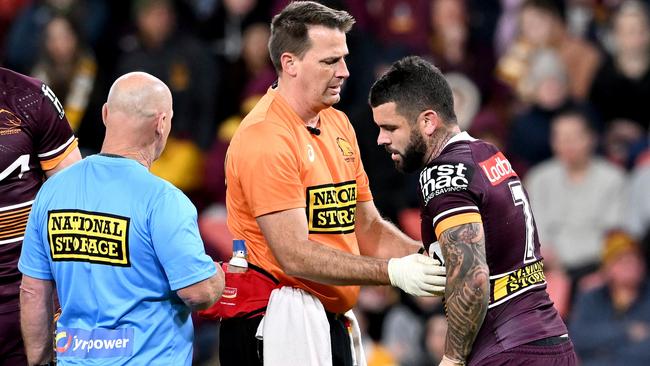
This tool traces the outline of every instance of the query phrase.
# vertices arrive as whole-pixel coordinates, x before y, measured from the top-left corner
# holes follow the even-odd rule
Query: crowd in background
[[[345,85],[338,108],[346,112],[356,130],[364,164],[379,211],[416,238],[419,233],[415,177],[397,174],[388,153],[376,144],[377,132],[366,97],[373,81],[392,62],[410,53],[425,57],[444,72],[453,88],[459,124],[473,136],[492,142],[504,151],[528,189],[544,254],[549,293],[568,324],[577,351],[584,365],[650,365],[650,284],[646,275],[650,230],[650,17],[647,0],[329,0],[322,2],[331,7],[349,11],[358,21],[348,36],[349,55],[346,60],[351,75]],[[232,239],[225,226],[225,193],[223,163],[229,140],[241,120],[276,78],[268,53],[269,21],[289,0],[12,0],[0,2],[0,60],[3,66],[45,80],[61,100],[85,156],[99,152],[104,129],[100,109],[112,80],[127,71],[142,70],[157,76],[171,88],[174,100],[173,128],[166,150],[151,171],[175,184],[191,197],[200,214],[200,226],[207,250],[216,261],[229,258]],[[443,353],[446,325],[441,300],[409,297],[392,288],[363,287],[357,309],[367,334],[365,345],[371,365],[434,365]],[[197,320],[196,364],[216,364],[216,324]]]

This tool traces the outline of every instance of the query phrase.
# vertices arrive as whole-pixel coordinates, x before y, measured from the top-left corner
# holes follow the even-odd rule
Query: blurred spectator
[[[402,299],[401,303],[391,308],[386,315],[384,322],[382,334],[382,340],[384,344],[399,363],[401,366],[417,366],[427,363],[427,353],[424,347],[424,343],[427,319],[432,315],[440,312],[442,307],[441,298],[429,297],[414,297],[402,293]]]
[[[426,357],[424,361],[421,365],[423,366],[432,365],[437,365],[441,361],[445,351],[445,345],[448,326],[447,325],[447,320],[444,313],[441,308],[441,311],[433,315],[427,320],[426,324],[425,337],[424,341],[425,343]]]
[[[4,60],[6,41],[6,37],[9,29],[14,19],[24,7],[31,2],[27,0],[8,0],[0,2],[0,60]]]
[[[429,24],[427,17],[429,13],[429,0],[367,0],[368,11],[372,21],[372,31],[383,45],[388,48],[406,48],[408,53],[423,54],[427,52],[427,37]]]
[[[633,172],[627,192],[627,202],[625,220],[624,222],[625,228],[632,236],[639,240],[650,233],[650,196],[649,192],[650,182],[650,165],[646,165],[638,168]],[[644,248],[647,250],[650,248]]]
[[[481,103],[481,96],[478,89],[474,83],[463,74],[452,72],[454,73],[447,73],[445,77],[450,86],[453,95],[454,105],[454,111],[456,115],[459,126],[462,131],[466,131],[470,129],[473,121],[479,110]]]
[[[490,44],[484,44],[472,39],[469,27],[469,17],[466,0],[430,0],[430,20],[432,28],[429,43],[429,53],[424,55],[444,73],[455,72],[463,74],[474,82],[479,89],[483,98],[488,99],[492,94],[495,87],[494,72],[495,63],[492,49]]]
[[[78,131],[89,101],[94,86],[97,70],[97,66],[94,55],[90,49],[83,41],[82,36],[76,24],[70,18],[56,15],[46,25],[44,31],[42,52],[31,75],[48,84],[57,95],[65,110],[69,122],[74,131]]]
[[[527,108],[516,116],[511,126],[508,142],[508,150],[512,163],[518,165],[518,172],[522,177],[528,168],[551,157],[551,150],[549,141],[551,121],[559,111],[573,104],[568,88],[568,78],[566,69],[557,53],[549,49],[542,49],[537,51],[531,59],[526,77],[522,82],[522,92],[524,99],[528,104]]]
[[[554,0],[526,0],[522,5],[519,16],[519,32],[518,37],[498,62],[497,71],[500,78],[510,85],[515,90],[520,90],[522,80],[525,80],[530,66],[531,57],[541,48],[552,48],[558,53],[567,70],[569,94],[577,100],[585,99],[587,95],[600,58],[598,50],[586,41],[572,36],[567,32],[564,21],[562,3]]]
[[[571,337],[583,366],[638,366],[650,364],[650,287],[646,275],[646,264],[637,243],[624,232],[614,231],[606,238],[602,258],[602,269],[605,280],[605,285],[581,295],[577,300],[571,322]]]
[[[613,20],[613,49],[611,53],[598,69],[590,94],[590,100],[601,115],[604,121],[608,122],[618,117],[636,122],[647,132],[650,124],[650,111],[647,107],[647,103],[650,98],[650,25],[647,6],[639,1],[629,0],[623,3]]]
[[[387,310],[395,303],[397,296],[396,290],[387,286],[366,286],[360,288],[359,300],[354,310],[354,312],[358,320],[362,336],[362,342],[367,362],[367,366],[398,366],[397,362],[381,341],[381,326]]]
[[[597,268],[603,237],[608,230],[621,224],[623,216],[625,177],[621,169],[594,155],[596,137],[587,115],[577,110],[567,110],[557,115],[552,122],[551,141],[554,157],[531,170],[527,176],[526,185],[535,215],[540,241],[545,245],[550,245],[557,255],[559,260],[574,281]]]
[[[6,50],[6,65],[17,71],[27,73],[33,68],[39,53],[41,36],[46,25],[54,15],[65,15],[80,25],[82,37],[94,46],[104,31],[107,19],[107,5],[105,0],[35,0],[23,10],[13,23],[7,39]]]
[[[642,127],[637,123],[633,121],[619,118],[609,122],[604,135],[603,144],[603,153],[609,161],[625,169],[631,169],[634,164],[636,156],[634,149],[637,146],[646,138],[646,134]]]
[[[572,289],[573,289],[571,280],[565,270],[551,246],[547,245],[541,247],[544,260],[544,274],[546,278],[547,286],[547,291],[558,312],[565,322],[568,320],[571,305]]]
[[[122,43],[124,53],[119,60],[117,72],[121,74],[136,70],[146,71],[161,79],[170,87],[174,100],[174,122],[168,144],[160,159],[153,164],[151,169],[153,173],[167,180],[190,195],[201,186],[202,150],[207,148],[213,140],[216,125],[213,98],[216,86],[214,65],[200,43],[195,39],[176,30],[174,9],[171,0],[136,0],[132,5],[138,31],[137,35],[125,38]]]

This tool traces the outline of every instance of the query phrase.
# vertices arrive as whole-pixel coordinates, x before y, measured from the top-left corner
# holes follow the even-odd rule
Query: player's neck
[[[134,160],[144,166],[148,169],[150,169],[153,159],[145,152],[141,150],[138,150],[123,146],[118,146],[110,144],[104,143],[101,150],[100,154],[107,155],[115,155]]]
[[[457,125],[451,128],[444,128],[436,132],[432,137],[432,141],[429,149],[428,154],[425,160],[427,165],[434,159],[438,157],[450,139],[461,132]]]
[[[283,84],[279,79],[278,83],[277,92],[306,125],[312,127],[316,127],[319,120],[319,113],[321,109],[315,108],[307,103],[305,102],[304,91],[300,91],[292,87],[292,85],[285,83]]]

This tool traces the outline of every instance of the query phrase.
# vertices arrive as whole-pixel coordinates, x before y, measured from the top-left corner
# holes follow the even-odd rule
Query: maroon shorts
[[[23,341],[21,336],[20,323],[20,311],[11,311],[13,312],[0,313],[0,366],[20,366],[27,365],[27,361],[25,353]]]
[[[478,362],[476,366],[548,366],[574,366],[578,365],[577,357],[574,351],[572,341],[568,340],[560,344],[548,346],[532,345],[527,344],[518,346],[489,357]]]

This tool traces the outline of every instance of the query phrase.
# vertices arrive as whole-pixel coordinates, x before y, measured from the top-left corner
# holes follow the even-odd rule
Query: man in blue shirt
[[[59,365],[191,365],[193,329],[190,311],[208,308],[220,295],[224,284],[224,274],[205,253],[196,222],[196,210],[187,197],[171,184],[151,174],[148,170],[163,150],[170,131],[173,112],[171,93],[165,84],[149,74],[139,72],[123,75],[112,86],[102,112],[106,133],[101,153],[77,163],[48,180],[38,194],[29,218],[19,265],[24,278],[21,286],[22,326],[29,364],[37,364],[50,361],[53,341]],[[52,292],[55,282],[62,310],[52,341]]]

